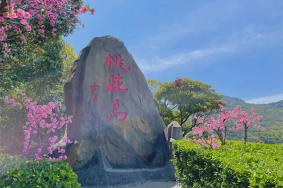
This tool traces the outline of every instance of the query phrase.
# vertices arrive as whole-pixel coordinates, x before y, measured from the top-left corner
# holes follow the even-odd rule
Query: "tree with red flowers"
[[[10,90],[35,79],[40,79],[48,77],[60,77],[64,68],[64,62],[65,58],[64,53],[64,44],[63,37],[72,32],[79,23],[78,15],[89,12],[93,14],[95,9],[83,4],[83,0],[0,0],[0,78],[0,96],[10,95]]]
[[[2,57],[2,63],[9,63],[4,59],[11,58],[18,55],[21,51],[21,47],[25,45],[27,42],[36,45],[41,43],[50,38],[55,38],[59,36],[63,36],[73,31],[77,23],[79,22],[78,17],[79,14],[89,12],[94,13],[94,9],[90,9],[88,5],[83,5],[83,0],[40,0],[42,1],[34,0],[1,0],[0,7],[0,57]]]

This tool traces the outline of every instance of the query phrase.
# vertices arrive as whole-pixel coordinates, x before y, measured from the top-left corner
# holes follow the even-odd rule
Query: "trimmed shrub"
[[[7,188],[80,188],[80,184],[77,181],[77,175],[73,172],[71,168],[67,163],[62,161],[60,162],[41,161],[39,162],[27,162],[19,167],[12,168],[3,175],[0,180],[0,187]]]
[[[196,188],[215,188],[219,187],[224,188],[244,188],[248,187],[257,188],[270,188],[272,187],[283,188],[283,145],[273,145],[254,143],[248,143],[245,145],[239,141],[230,141],[219,149],[218,150],[208,149],[204,148],[197,144],[193,144],[190,140],[180,140],[173,143],[174,153],[174,157],[173,161],[176,169],[176,177],[178,182],[185,188],[191,187]]]

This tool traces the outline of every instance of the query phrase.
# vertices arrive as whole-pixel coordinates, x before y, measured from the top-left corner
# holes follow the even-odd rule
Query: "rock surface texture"
[[[133,58],[122,42],[115,38],[108,36],[94,38],[88,46],[82,50],[80,57],[74,64],[71,77],[65,86],[65,101],[68,113],[73,115],[73,123],[68,128],[68,137],[79,142],[68,147],[69,161],[78,174],[81,182],[84,185],[121,184],[147,179],[172,179],[172,167],[168,164],[169,156],[168,145],[164,133],[164,124],[157,110],[143,74],[138,67]]]

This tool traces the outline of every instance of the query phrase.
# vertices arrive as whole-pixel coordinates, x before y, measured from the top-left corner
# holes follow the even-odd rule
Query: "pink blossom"
[[[93,8],[90,10],[92,16],[95,12],[95,9]]]
[[[28,41],[28,36],[32,35],[36,37],[38,36],[45,37],[46,34],[49,34],[54,37],[58,34],[62,34],[61,32],[57,32],[57,30],[61,31],[64,30],[66,24],[74,25],[78,23],[78,14],[83,13],[89,12],[94,15],[95,10],[90,8],[88,5],[79,5],[75,2],[71,0],[31,0],[23,0],[19,1],[8,1],[8,5],[4,9],[3,13],[0,17],[0,28],[3,26],[7,26],[9,30],[4,30],[0,31],[0,45],[4,48],[4,52],[8,54],[11,50],[9,41],[18,41],[23,34]],[[43,31],[34,32],[27,34],[33,29],[42,28],[43,24],[49,30],[42,32]],[[20,25],[24,25],[26,30],[21,30],[17,29],[17,35],[10,35],[10,33],[13,33],[15,28]],[[36,18],[38,22],[36,27],[31,27],[32,22],[32,18]]]
[[[26,32],[27,31],[31,31],[31,26],[29,25],[25,25]]]
[[[201,136],[202,136],[205,130],[201,127],[199,126],[195,127],[194,127],[192,131],[193,131],[193,133],[198,135]]]
[[[89,7],[90,6],[86,5],[84,6],[80,9],[81,14],[82,13],[86,13]]]
[[[199,140],[199,144],[205,146],[206,146],[206,142],[204,138],[200,138]]]
[[[244,128],[247,131],[248,128],[252,126],[258,129],[262,129],[257,123],[262,120],[262,116],[256,114],[256,110],[251,108],[250,112],[241,111],[241,107],[237,106],[231,110],[226,110],[223,106],[219,106],[220,114],[213,117],[203,118],[199,117],[195,117],[195,120],[200,124],[196,127],[194,127],[192,131],[193,133],[199,141],[199,144],[205,146],[209,145],[213,148],[217,148],[218,144],[215,141],[215,135],[219,138],[222,144],[225,144],[226,136],[226,131],[238,131]],[[208,139],[204,139],[204,131],[206,134],[205,135],[209,135]],[[234,124],[227,124],[231,121],[236,123]]]
[[[25,36],[26,35],[22,35],[21,34],[20,39],[22,43],[26,43],[27,41],[27,40]]]
[[[61,148],[59,150],[58,148],[58,153],[65,153],[65,149]]]
[[[22,25],[28,25],[28,23],[25,19],[21,19],[20,22]]]
[[[18,105],[17,104],[16,100],[11,98],[7,96],[4,98],[4,103],[7,105],[14,106]]]
[[[214,136],[210,136],[208,139],[209,145],[214,149],[220,148],[219,147],[219,146],[216,141],[216,138]]]
[[[52,155],[56,148],[56,144],[60,141],[60,139],[57,132],[67,127],[67,126],[71,121],[72,117],[70,116],[64,117],[59,114],[59,104],[55,102],[51,102],[47,104],[40,105],[34,102],[30,99],[23,95],[24,96],[22,100],[24,107],[26,110],[27,121],[23,127],[24,140],[23,143],[23,152],[25,155],[29,153],[33,147],[37,147],[36,151],[34,155],[35,160],[41,160],[44,155]],[[16,104],[19,106],[17,102],[13,99],[5,96],[4,100],[5,104],[12,106]],[[64,160],[67,158],[62,155],[66,152],[64,148],[59,148],[58,151],[61,155],[59,156],[59,160]],[[42,136],[48,136],[48,142],[47,140],[48,145],[44,144],[40,142]],[[62,138],[66,145],[72,142],[66,137]],[[51,160],[58,160],[55,158],[51,158]]]
[[[36,151],[35,156],[35,161],[38,161],[42,160],[42,148],[38,148]]]

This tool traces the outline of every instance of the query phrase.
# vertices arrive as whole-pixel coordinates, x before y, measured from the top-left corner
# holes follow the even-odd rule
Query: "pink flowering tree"
[[[66,35],[72,31],[77,23],[79,22],[78,17],[79,14],[89,12],[93,14],[95,9],[83,4],[83,0],[12,0],[0,0],[0,57],[7,56],[16,56],[21,46],[28,42],[34,44],[40,43],[49,38]]]
[[[210,148],[215,149],[219,148],[219,146],[216,140],[216,136],[212,134],[210,134],[210,130],[207,129],[207,127],[199,125],[195,127],[194,126],[192,130],[194,135],[193,143],[197,143],[207,148]]]
[[[220,141],[222,146],[226,144],[227,135],[227,131],[238,131],[244,128],[244,142],[247,143],[247,132],[249,127],[254,126],[256,129],[261,127],[257,124],[262,118],[262,116],[256,114],[255,108],[248,113],[240,110],[242,109],[238,106],[231,110],[225,110],[223,106],[220,106],[220,113],[213,117],[208,117],[202,118],[197,116],[196,119],[198,126],[194,127],[192,131],[198,143],[204,146],[209,146],[213,148],[217,148],[217,143],[215,138],[217,137]]]
[[[239,111],[239,107],[236,107],[232,110],[225,110],[223,106],[221,105],[220,104],[219,110],[219,114],[213,117],[203,117],[205,118],[200,117],[196,117],[196,121],[199,125],[194,128],[193,129],[193,133],[198,136],[199,139],[204,139],[203,136],[205,134],[198,134],[202,131],[208,134],[213,135],[219,139],[221,143],[221,145],[226,145],[227,131],[231,129],[231,123],[229,123],[232,119],[236,117]]]
[[[14,99],[7,97],[4,98],[4,102],[5,104],[15,108],[24,108],[26,115],[26,122],[22,125],[24,137],[23,146],[23,152],[24,156],[29,157],[33,157],[37,161],[42,159],[46,157],[53,161],[62,160],[66,160],[67,158],[64,147],[71,142],[63,133],[72,120],[72,116],[62,116],[60,111],[60,107],[58,103],[54,102],[50,102],[46,104],[41,105],[34,102],[29,98],[22,94],[20,102],[18,102]],[[54,151],[56,151],[56,157],[54,152]]]
[[[256,110],[256,109],[252,108],[249,112],[243,111],[238,113],[236,118],[236,122],[235,125],[237,129],[239,129],[243,128],[244,132],[244,141],[245,145],[248,139],[248,130],[251,126],[252,127],[259,129],[263,129],[259,124],[259,123],[263,118],[263,116],[259,115],[257,115]]]

